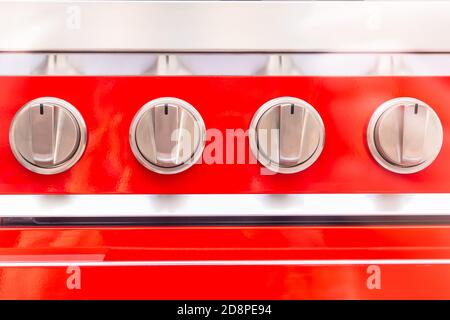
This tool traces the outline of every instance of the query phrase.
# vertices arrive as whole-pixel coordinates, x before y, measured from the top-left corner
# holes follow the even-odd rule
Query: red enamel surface
[[[0,298],[57,298],[90,299],[98,298],[127,299],[155,298],[162,299],[363,299],[450,298],[450,265],[414,264],[379,265],[381,272],[381,290],[371,290],[367,288],[368,265],[351,265],[298,266],[97,266],[81,267],[81,290],[69,290],[66,285],[68,277],[67,267],[5,267],[4,262],[23,262],[62,261],[76,265],[76,261],[170,261],[193,260],[300,260],[421,259],[450,259],[450,226],[406,227],[228,227],[150,228],[2,228],[0,235]]]
[[[450,159],[450,141],[446,128],[450,126],[449,77],[0,77],[0,155],[0,193],[8,194],[23,193],[360,193],[450,192],[450,171],[447,166]],[[260,164],[199,164],[180,174],[168,176],[149,172],[135,160],[128,143],[128,131],[133,117],[140,107],[150,100],[164,96],[178,97],[191,103],[201,114],[208,128],[216,128],[223,132],[227,129],[248,129],[253,114],[265,101],[280,96],[294,96],[305,100],[312,104],[322,116],[326,129],[326,141],[323,153],[315,164],[303,172],[290,175],[260,175]],[[32,99],[43,96],[54,96],[67,100],[80,110],[88,126],[88,144],[86,152],[80,161],[70,171],[54,176],[41,176],[24,169],[14,158],[9,146],[8,133],[11,120],[19,108]],[[391,173],[380,167],[370,156],[365,140],[367,124],[374,110],[384,101],[401,96],[408,96],[420,99],[432,106],[441,119],[444,129],[444,144],[440,154],[432,165],[420,173],[409,175],[402,175]]]

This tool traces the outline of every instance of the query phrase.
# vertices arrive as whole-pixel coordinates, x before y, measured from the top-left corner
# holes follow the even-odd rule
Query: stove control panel
[[[294,173],[299,172],[307,168],[314,163],[321,154],[324,144],[325,131],[323,122],[318,112],[307,102],[297,98],[289,97],[280,97],[269,101],[259,108],[253,118],[250,128],[250,145],[253,153],[262,164],[273,172],[282,173]]]
[[[422,170],[431,164],[440,152],[443,141],[443,129],[439,118],[432,108],[425,103],[417,99],[411,98],[395,98],[384,103],[376,110],[371,119],[368,128],[368,144],[372,155],[379,164],[390,171],[403,174],[408,174],[417,172]]]
[[[3,113],[0,119],[0,173],[0,193],[7,194],[227,194],[416,193],[450,193],[450,172],[447,165],[450,158],[450,131],[450,105],[447,98],[450,87],[450,77],[410,76],[187,76],[10,76],[0,77],[0,104]]]
[[[206,136],[206,129],[202,118],[198,111],[191,105],[185,101],[175,98],[158,98],[149,102],[142,107],[135,116],[131,125],[129,135],[131,148],[135,157],[143,166],[152,171],[162,174],[175,174],[186,170],[194,164],[200,158],[205,144]]]
[[[43,174],[55,174],[63,172],[72,167],[80,158],[85,150],[87,139],[87,130],[83,118],[76,108],[69,103],[61,99],[49,97],[34,99],[21,108],[16,114],[12,122],[10,129],[10,145],[14,155],[19,162],[26,168],[36,173]]]

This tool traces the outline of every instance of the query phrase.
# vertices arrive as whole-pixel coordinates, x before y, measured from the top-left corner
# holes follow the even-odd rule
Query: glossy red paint
[[[375,193],[450,192],[450,171],[447,164],[450,160],[450,141],[447,128],[450,124],[450,103],[447,96],[450,89],[450,77],[0,77],[0,108],[2,112],[0,119],[0,192],[5,194],[28,193],[195,193]],[[133,117],[142,105],[157,97],[172,96],[184,99],[194,105],[204,118],[207,128],[216,128],[223,132],[227,129],[248,129],[253,114],[266,100],[285,95],[301,98],[312,104],[322,116],[326,129],[326,143],[322,154],[316,163],[305,171],[290,175],[260,175],[260,164],[199,164],[180,174],[168,176],[149,172],[135,160],[128,143],[128,131]],[[41,96],[55,96],[67,100],[79,109],[86,121],[90,133],[86,152],[80,162],[67,172],[53,176],[40,176],[26,170],[15,160],[9,147],[8,136],[9,125],[16,111],[28,101]],[[432,165],[420,173],[409,175],[401,175],[389,172],[379,166],[370,156],[365,139],[367,125],[372,113],[383,101],[400,96],[411,96],[422,100],[432,106],[440,117],[444,127],[444,143],[441,153]]]
[[[381,273],[381,290],[367,288],[369,260],[389,259],[450,259],[450,226],[405,226],[401,227],[183,227],[97,228],[91,227],[63,228],[3,228],[0,232],[0,298],[85,299],[103,298],[118,299],[285,299],[289,298],[308,299],[353,299],[450,298],[450,264],[411,264],[379,265]],[[343,260],[349,261],[345,265],[327,264],[318,266],[286,265],[245,266],[241,265],[225,266],[102,266],[102,262],[146,261],[275,260]],[[97,262],[98,266],[81,266],[81,290],[68,289],[66,283],[71,273],[67,266],[77,265],[81,261]],[[48,266],[6,266],[13,262],[49,262]],[[367,264],[359,265],[352,264],[351,260],[368,260]],[[65,262],[64,266],[51,266],[59,262]]]

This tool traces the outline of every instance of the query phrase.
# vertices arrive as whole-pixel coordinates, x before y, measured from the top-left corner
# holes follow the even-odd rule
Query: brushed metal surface
[[[201,116],[195,108],[186,102],[182,100],[174,98],[159,98],[149,102],[140,109],[133,120],[130,129],[130,144],[133,152],[138,161],[148,169],[158,173],[167,174],[172,174],[181,172],[192,166],[199,159],[204,147],[206,134],[206,130]]]
[[[273,172],[286,173],[295,173],[306,169],[315,162],[323,149],[325,136],[325,129],[321,118],[317,111],[307,102],[297,98],[289,97],[280,97],[267,102],[257,110],[252,120],[250,127],[250,145],[253,153],[261,163]]]
[[[382,1],[378,2],[356,1],[66,1],[55,2],[44,1],[0,1],[0,51],[25,51],[84,52],[125,51],[156,52],[309,52],[450,52],[450,21],[448,17],[450,2],[442,1]]]
[[[398,173],[408,174],[417,172],[422,170],[432,163],[439,153],[441,149],[443,141],[443,130],[442,125],[438,116],[430,106],[419,100],[411,98],[397,98],[388,101],[381,105],[377,111],[373,115],[368,128],[368,142],[370,151],[377,162],[388,170]]]
[[[57,98],[49,97],[43,97],[29,102],[18,111],[13,120],[10,129],[10,145],[16,159],[26,168],[34,172],[42,174],[54,174],[66,171],[70,168],[81,158],[87,143],[87,132],[85,123],[81,115],[72,105],[65,101]]]

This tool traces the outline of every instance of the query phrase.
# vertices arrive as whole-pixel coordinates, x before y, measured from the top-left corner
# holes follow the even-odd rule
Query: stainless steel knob
[[[440,152],[443,141],[443,129],[439,118],[432,108],[425,103],[417,99],[411,98],[396,98],[383,103],[374,113],[370,121],[367,134],[368,144],[371,154],[380,165],[393,172],[405,174],[414,173],[422,170],[431,164]]]
[[[252,120],[249,133],[250,141],[250,146],[253,153],[262,164],[274,172],[285,173],[295,173],[304,170],[314,163],[320,155],[323,149],[325,136],[325,129],[321,118],[317,111],[308,103],[300,99],[289,97],[281,97],[269,101],[262,106],[255,114]]]
[[[130,129],[130,144],[133,152],[138,161],[148,169],[155,172],[163,174],[172,174],[181,172],[192,166],[200,157],[204,148],[206,137],[206,130],[202,117],[194,107],[185,101],[174,98],[160,98],[151,101],[144,105],[137,113],[132,122]]]
[[[42,174],[56,174],[67,170],[73,166],[81,157],[85,149],[87,140],[87,132],[85,123],[80,113],[69,103],[61,99],[49,97],[42,97],[34,100],[28,103],[17,112],[12,122],[10,129],[10,145],[14,155],[19,162],[26,168],[34,172]]]

